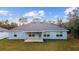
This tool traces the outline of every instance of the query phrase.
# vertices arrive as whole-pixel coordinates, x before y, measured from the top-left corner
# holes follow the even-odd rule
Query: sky
[[[64,18],[65,16],[65,14],[67,14],[71,9],[72,11],[72,7],[70,10],[68,7],[0,7],[0,21],[3,21],[7,19],[10,21],[16,21],[20,18],[23,17],[27,17],[29,20],[27,21],[30,21],[31,18],[36,17],[43,18],[41,19],[47,20],[48,19],[49,20],[54,19],[54,20],[59,17],[60,18]],[[65,12],[66,12],[67,13],[65,13]]]

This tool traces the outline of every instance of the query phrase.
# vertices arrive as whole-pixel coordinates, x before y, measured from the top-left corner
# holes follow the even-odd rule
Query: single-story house
[[[8,30],[0,27],[0,39],[8,38],[9,32],[8,34]]]
[[[10,40],[15,39],[24,39],[24,42],[43,42],[43,39],[46,39],[44,40],[49,39],[53,40],[60,39],[66,40],[67,38],[67,32],[68,30],[61,26],[59,26],[55,24],[48,23],[44,22],[32,22],[21,26],[19,26],[15,28],[10,30],[9,33],[9,39],[12,39]]]

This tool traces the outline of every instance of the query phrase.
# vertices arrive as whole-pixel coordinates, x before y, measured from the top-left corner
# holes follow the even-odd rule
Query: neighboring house
[[[63,39],[63,40],[67,39],[67,31],[69,31],[64,28],[59,26],[58,26],[55,24],[48,23],[44,22],[33,22],[29,23],[25,25],[20,26],[10,30],[9,33],[9,39],[12,39],[10,40],[15,39],[24,39],[24,42],[43,42],[43,39],[53,39],[54,40],[59,39]]]
[[[8,30],[0,27],[0,39],[8,38],[8,34],[9,36],[8,31]]]

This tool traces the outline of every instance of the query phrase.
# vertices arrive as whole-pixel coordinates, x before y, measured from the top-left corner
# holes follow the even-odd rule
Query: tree
[[[5,24],[9,24],[9,21],[7,20],[5,20]]]
[[[14,28],[18,26],[16,23],[13,22],[10,24],[11,28]]]
[[[79,18],[77,19],[72,23],[74,23],[72,33],[73,33],[75,38],[79,38]]]
[[[63,23],[63,19],[61,18],[57,18],[57,25],[62,26],[64,25],[62,25]]]
[[[28,23],[28,19],[25,17],[23,17],[19,19],[19,25],[23,25]]]
[[[78,12],[79,14],[79,9],[75,10],[77,11],[73,10],[73,14],[69,12],[68,16],[67,14],[68,18],[66,18],[70,21],[66,23],[65,26],[69,29],[70,33],[72,33],[73,34],[75,38],[79,38],[79,19]]]

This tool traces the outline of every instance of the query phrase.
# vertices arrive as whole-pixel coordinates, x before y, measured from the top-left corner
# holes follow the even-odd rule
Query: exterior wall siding
[[[9,35],[9,39],[26,39],[27,37],[27,33],[23,32],[10,32]],[[16,33],[17,37],[14,36]]]
[[[28,37],[29,37],[27,33],[23,32],[10,32],[9,35],[9,39],[28,39]],[[50,36],[48,37],[44,37],[44,33],[42,33],[42,37],[40,38],[47,39],[67,39],[67,32],[62,32],[62,37],[58,37],[56,36],[57,32],[49,32]],[[15,34],[17,34],[17,37],[14,37]]]
[[[57,32],[49,32],[50,36],[48,37],[44,37],[44,34],[42,34],[43,39],[67,39],[67,32],[62,32],[62,37],[57,37],[56,34],[57,36]]]
[[[0,39],[8,38],[8,34],[10,33],[6,32],[0,32]]]

